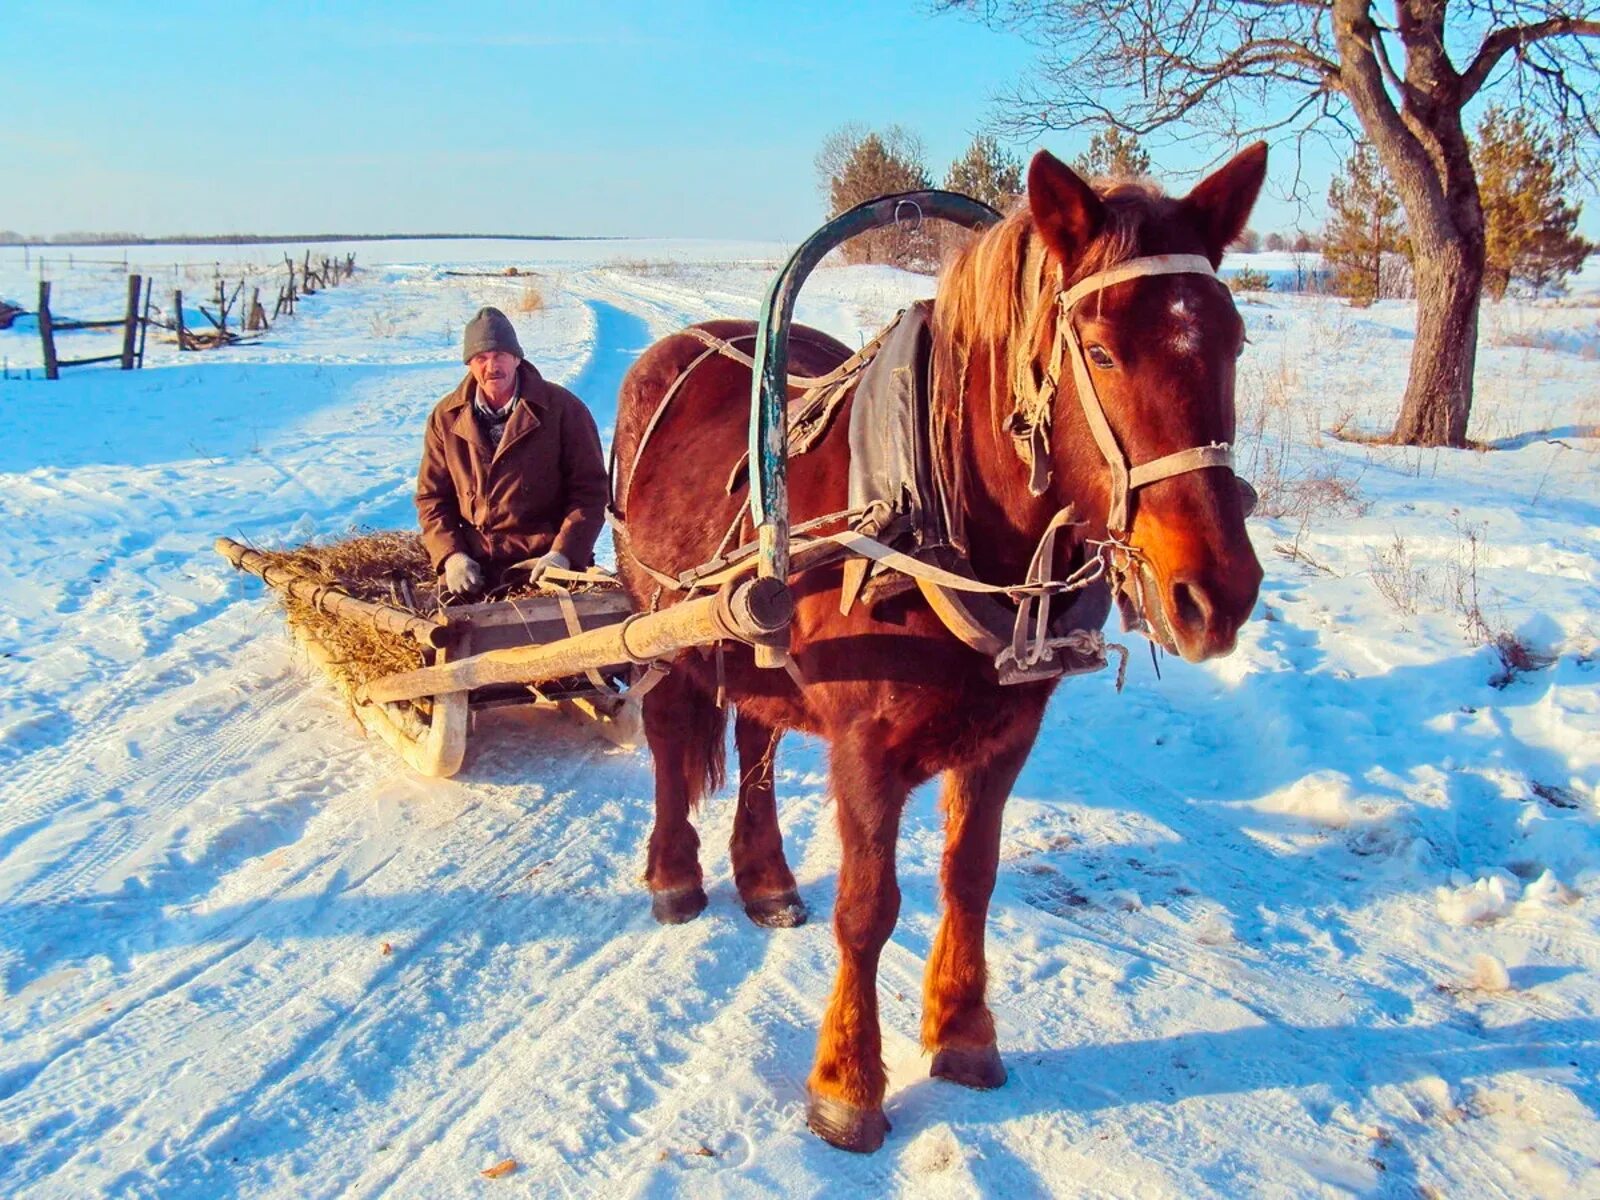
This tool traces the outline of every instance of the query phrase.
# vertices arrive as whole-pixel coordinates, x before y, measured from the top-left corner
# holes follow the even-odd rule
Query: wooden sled
[[[592,668],[546,683],[497,683],[394,702],[365,699],[347,672],[339,670],[338,654],[305,621],[287,621],[299,645],[337,688],[364,729],[390,745],[412,769],[431,777],[449,777],[462,767],[474,711],[507,706],[547,707],[588,725],[619,746],[639,745],[642,729],[637,700],[630,700],[621,686],[632,670],[625,664]],[[489,652],[545,645],[587,631],[622,622],[634,612],[621,586],[615,583],[577,592],[554,587],[536,596],[450,607],[438,616],[424,616],[399,606],[357,598],[324,581],[304,575],[228,538],[218,538],[214,548],[235,567],[341,621],[361,621],[389,636],[412,639],[421,644],[424,666],[441,666]]]

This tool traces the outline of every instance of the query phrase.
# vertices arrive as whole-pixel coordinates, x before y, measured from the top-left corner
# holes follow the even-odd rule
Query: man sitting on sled
[[[593,546],[603,524],[608,482],[596,424],[581,399],[546,380],[525,360],[513,326],[501,310],[485,306],[466,327],[462,354],[469,373],[435,408],[428,419],[416,495],[424,545],[444,591],[465,597],[497,586],[514,567],[536,581],[551,567],[581,569],[591,565]]]

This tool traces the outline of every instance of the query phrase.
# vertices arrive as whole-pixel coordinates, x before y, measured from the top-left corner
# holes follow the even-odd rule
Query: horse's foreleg
[[[665,924],[683,923],[699,914],[707,904],[698,854],[699,840],[688,814],[707,789],[719,785],[722,771],[725,716],[708,693],[681,667],[665,678],[644,697],[642,715],[653,762],[655,779],[655,820],[649,843],[646,872],[655,918]]]
[[[804,923],[808,914],[785,858],[776,805],[774,781],[775,757],[781,732],[740,711],[735,720],[735,741],[738,753],[740,775],[738,801],[730,847],[735,882],[747,915],[758,925],[770,927],[794,927]]]
[[[997,1050],[993,1018],[986,1002],[985,932],[988,908],[996,877],[1004,805],[1033,741],[1031,737],[1021,748],[1011,748],[980,764],[947,771],[942,796],[947,821],[941,880],[945,911],[926,967],[922,1039],[925,1048],[934,1055],[930,1073],[973,1088],[993,1088],[1005,1083],[1006,1073]]]
[[[895,850],[900,816],[910,787],[885,766],[882,754],[854,738],[835,742],[830,764],[843,852],[833,924],[841,962],[823,1022],[809,1088],[808,1124],[813,1131],[839,1148],[863,1152],[878,1149],[889,1127],[881,1109],[886,1086],[876,991],[876,977],[880,954],[896,923],[901,898],[895,875]]]

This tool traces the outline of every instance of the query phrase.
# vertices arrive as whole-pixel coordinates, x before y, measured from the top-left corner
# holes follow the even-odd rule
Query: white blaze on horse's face
[[[1176,288],[1180,294],[1170,303],[1169,312],[1174,322],[1174,328],[1166,343],[1174,353],[1183,356],[1193,355],[1200,347],[1201,333],[1195,309],[1190,300],[1183,294],[1182,283],[1178,282]]]

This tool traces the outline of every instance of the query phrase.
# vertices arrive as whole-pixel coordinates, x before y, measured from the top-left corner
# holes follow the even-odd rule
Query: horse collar
[[[1111,501],[1106,528],[1113,539],[1120,541],[1128,534],[1131,492],[1150,483],[1190,471],[1215,466],[1233,467],[1232,447],[1227,442],[1188,448],[1136,466],[1130,465],[1105,416],[1082,345],[1071,319],[1074,308],[1085,298],[1120,283],[1147,276],[1197,273],[1215,278],[1213,266],[1204,256],[1173,254],[1137,258],[1093,274],[1058,295],[1060,309],[1049,369],[1031,404],[1020,405],[1011,425],[1022,459],[1030,466],[1030,492],[1042,496],[1051,481],[1049,434],[1052,409],[1068,348],[1078,398],[1091,432],[1111,472]]]

